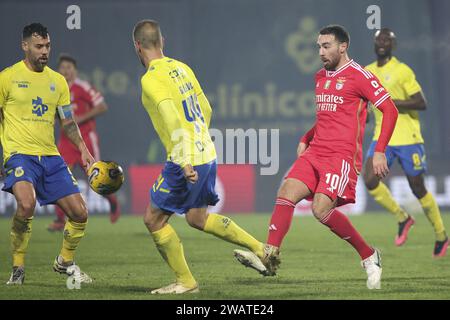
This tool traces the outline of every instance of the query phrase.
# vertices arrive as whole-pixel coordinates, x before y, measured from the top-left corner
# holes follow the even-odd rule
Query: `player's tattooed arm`
[[[81,150],[81,149],[86,147],[83,140],[78,126],[74,118],[73,110],[71,104],[57,107],[57,114],[60,120],[60,124],[67,138],[76,146]]]
[[[84,142],[81,136],[81,134],[78,126],[74,120],[72,119],[62,119],[61,122],[61,126],[67,138],[76,146],[80,149],[80,144],[84,145]]]
[[[82,137],[78,126],[74,119],[70,118],[71,119],[60,119],[62,129],[63,129],[64,133],[69,140],[78,148],[81,154],[81,157],[83,168],[87,171],[90,166],[95,162],[95,160],[89,151]]]

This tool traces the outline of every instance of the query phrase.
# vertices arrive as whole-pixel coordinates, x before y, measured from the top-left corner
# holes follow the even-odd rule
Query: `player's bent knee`
[[[36,200],[32,198],[28,199],[19,200],[17,203],[17,211],[20,216],[23,216],[27,218],[33,216],[36,204]]]
[[[72,212],[71,217],[72,220],[79,223],[83,223],[87,222],[88,216],[88,210],[86,206],[86,205],[81,204],[75,208]]]
[[[153,215],[148,212],[146,212],[146,214],[144,216],[143,221],[147,228],[149,228],[153,227],[155,219]]]
[[[280,198],[286,199],[296,204],[304,198],[309,192],[309,190],[305,189],[303,191],[302,187],[306,188],[302,182],[292,179],[286,179],[282,184],[279,190],[278,189],[277,197]]]
[[[145,225],[150,232],[155,232],[163,228],[168,219],[168,216],[166,216],[162,213],[160,209],[156,208],[148,208],[144,217],[143,221]]]
[[[312,207],[312,212],[314,216],[317,220],[320,220],[327,215],[330,211],[331,210],[329,206],[324,206],[323,204],[319,203],[313,202]]]
[[[187,223],[192,227],[199,230],[203,230],[206,222],[202,217],[199,217],[194,215],[190,215],[186,214],[185,218],[186,218]]]

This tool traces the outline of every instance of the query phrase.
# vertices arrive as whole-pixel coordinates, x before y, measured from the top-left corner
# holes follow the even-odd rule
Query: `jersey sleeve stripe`
[[[366,79],[370,79],[373,78],[373,75],[369,72],[366,70],[365,70],[359,65],[355,63],[352,64],[353,68],[361,72],[366,78]]]
[[[378,101],[374,103],[374,106],[377,107],[382,103],[388,98],[391,96],[389,95],[391,94],[387,93],[383,96],[378,100],[376,100]]]
[[[373,75],[368,71],[363,68],[358,64],[357,63],[353,63],[352,66],[359,71],[364,74],[367,79],[373,78]]]

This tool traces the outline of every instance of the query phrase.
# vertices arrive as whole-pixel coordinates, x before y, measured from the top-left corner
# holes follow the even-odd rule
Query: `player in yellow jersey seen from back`
[[[216,204],[219,200],[215,190],[216,168],[216,151],[208,131],[212,112],[211,107],[192,70],[185,63],[163,56],[163,40],[158,23],[152,20],[143,20],[136,24],[133,31],[133,39],[136,52],[146,71],[141,80],[142,90],[142,102],[167,152],[167,161],[161,174],[151,189],[151,205],[147,208],[144,221],[161,255],[175,274],[176,279],[174,283],[152,291],[153,294],[178,294],[198,291],[198,285],[187,264],[184,256],[183,247],[175,231],[167,221],[173,213],[184,214],[189,225],[195,228],[214,235],[229,242],[246,247],[262,258],[264,245],[242,229],[229,218],[218,214],[207,214],[207,206]]]
[[[405,173],[412,191],[419,201],[428,219],[434,228],[436,239],[434,248],[433,257],[441,257],[445,255],[449,242],[442,220],[439,208],[433,195],[425,189],[424,174],[427,169],[423,138],[421,134],[419,115],[419,111],[425,110],[427,106],[420,86],[416,79],[414,72],[405,64],[399,61],[396,57],[392,56],[392,52],[396,44],[396,36],[389,28],[383,28],[375,33],[375,52],[378,60],[365,67],[377,76],[381,83],[389,92],[399,111],[396,127],[386,150],[386,156],[390,167],[397,158]],[[394,243],[398,246],[403,245],[407,239],[409,230],[416,221],[401,208],[392,196],[387,186],[373,174],[372,165],[372,159],[375,145],[380,133],[382,114],[375,108],[374,112],[375,118],[375,131],[372,143],[367,155],[364,177],[365,183],[370,193],[379,204],[395,215],[400,226]]]
[[[3,190],[13,194],[17,203],[17,208],[13,218],[10,235],[11,241],[13,271],[7,285],[22,285],[25,278],[25,256],[31,235],[32,223],[36,200],[42,205],[53,204],[59,205],[68,217],[65,227],[62,248],[53,265],[53,270],[66,275],[68,266],[74,265],[74,255],[80,241],[83,237],[87,221],[87,206],[81,195],[77,182],[61,157],[55,144],[54,131],[55,118],[58,118],[65,133],[80,151],[84,168],[87,169],[94,161],[81,136],[77,125],[72,116],[69,88],[63,76],[47,67],[50,50],[50,37],[45,27],[38,23],[33,23],[24,28],[22,36],[22,48],[25,54],[25,58],[0,73],[1,142],[3,149],[3,158],[6,175]],[[81,273],[80,282],[91,282],[92,280],[87,274]]]

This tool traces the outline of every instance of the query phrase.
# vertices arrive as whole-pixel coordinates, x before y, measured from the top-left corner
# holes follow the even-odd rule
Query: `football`
[[[92,190],[101,195],[106,195],[111,194],[119,190],[124,181],[124,175],[123,170],[120,165],[115,162],[111,161],[97,161],[89,168],[88,173],[88,182]]]

